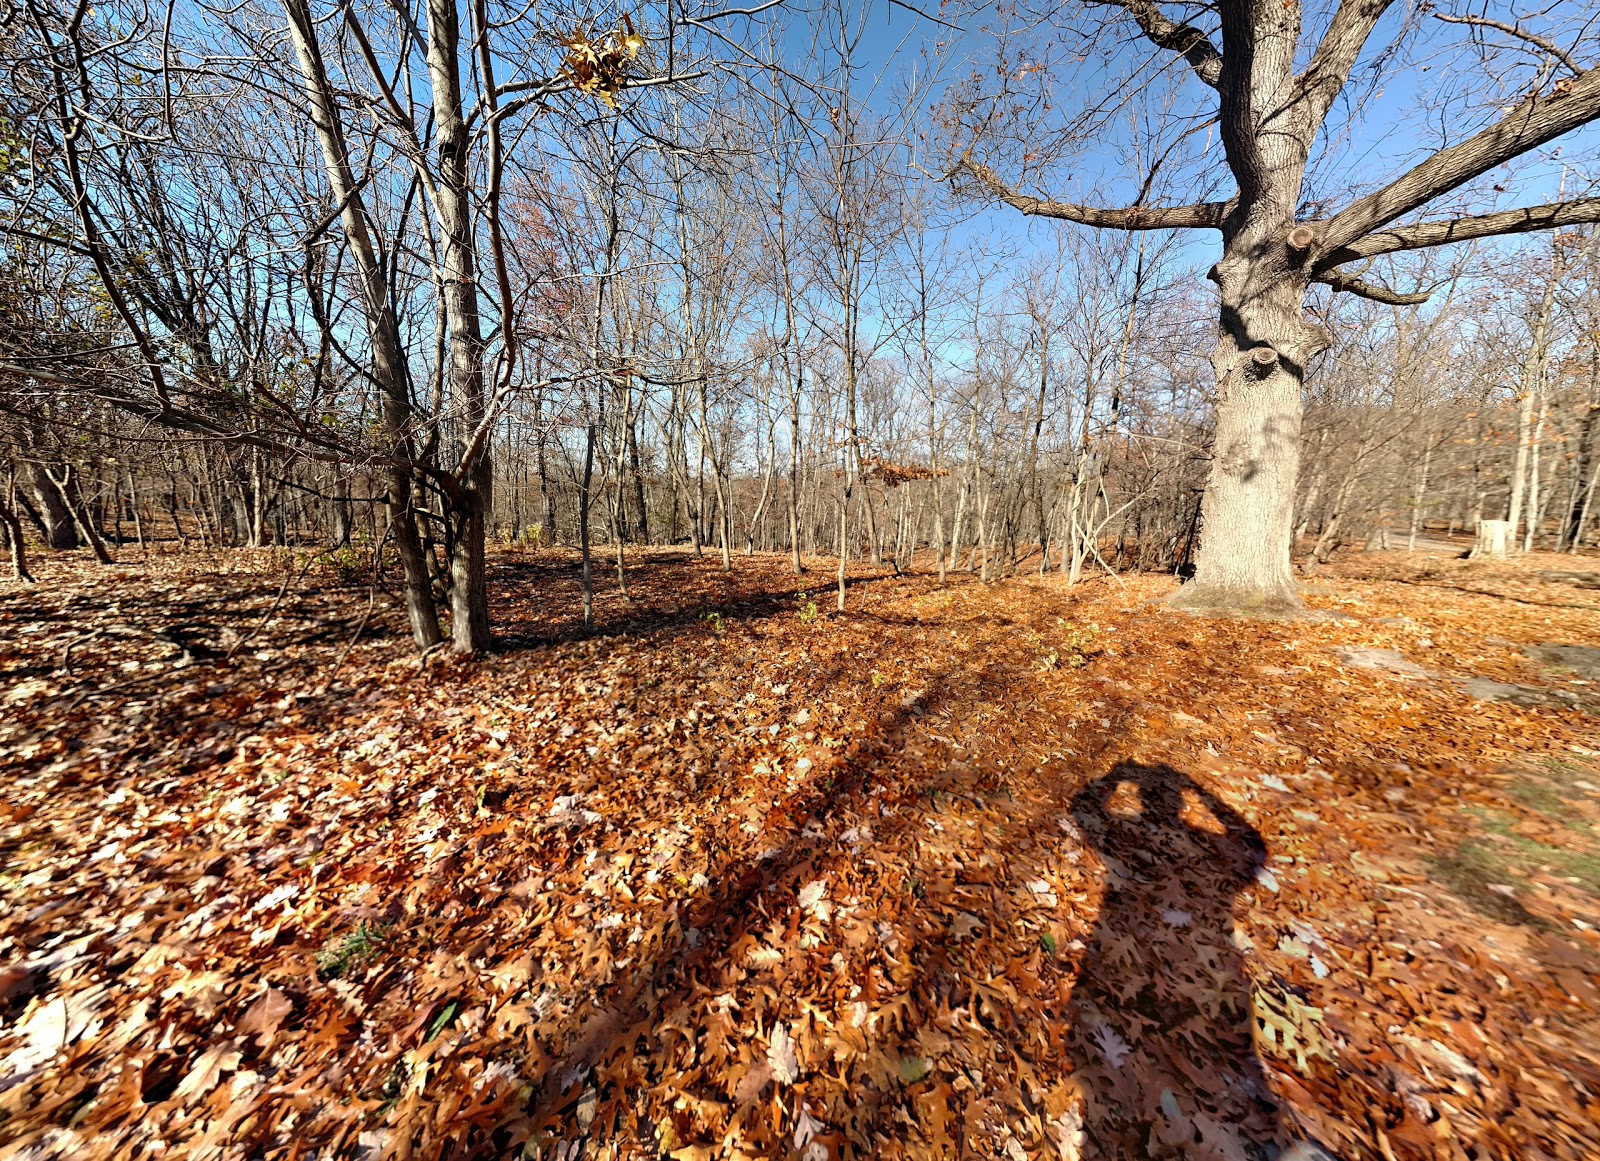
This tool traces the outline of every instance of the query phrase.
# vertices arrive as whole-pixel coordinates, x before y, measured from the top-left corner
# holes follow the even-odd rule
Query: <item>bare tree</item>
[[[1394,58],[1393,50],[1418,37],[1417,21],[1404,21],[1388,45],[1370,45],[1392,0],[1343,0],[1329,18],[1308,29],[1300,0],[1224,0],[1218,5],[1153,3],[1149,0],[1104,0],[1116,16],[1102,25],[1078,26],[1084,36],[1109,43],[1126,21],[1154,47],[1183,61],[1193,90],[1208,111],[1169,130],[1164,145],[1171,160],[1202,155],[1189,144],[1197,131],[1217,129],[1235,188],[1221,196],[1182,204],[1151,204],[1153,168],[1129,207],[1116,209],[1028,195],[981,158],[987,132],[1014,102],[1008,94],[989,102],[970,92],[959,112],[968,134],[960,149],[959,170],[990,195],[1024,213],[1115,231],[1206,229],[1221,235],[1222,256],[1207,275],[1217,284],[1219,333],[1212,359],[1216,383],[1217,426],[1196,579],[1175,598],[1179,606],[1293,610],[1300,604],[1289,563],[1300,453],[1301,389],[1307,365],[1329,342],[1323,330],[1305,319],[1306,292],[1315,284],[1391,303],[1421,303],[1427,293],[1402,293],[1362,278],[1364,269],[1380,256],[1455,242],[1600,221],[1600,196],[1476,214],[1445,213],[1414,218],[1490,172],[1600,117],[1600,69],[1584,65],[1556,39],[1574,37],[1574,23],[1549,15],[1535,27],[1439,14],[1531,53],[1532,64],[1508,78],[1504,54],[1490,54],[1478,100],[1492,99],[1497,112],[1487,120],[1463,102],[1451,101],[1441,110],[1451,141],[1337,210],[1326,199],[1308,200],[1308,168],[1348,138],[1328,131],[1330,113],[1345,95],[1359,123],[1363,95]],[[1166,65],[1157,55],[1134,64],[1141,83],[1160,76]],[[1494,90],[1499,81],[1521,86],[1523,95],[1507,101]],[[1136,87],[1124,87],[1108,104],[1140,100]],[[1104,128],[1087,116],[1075,127]]]

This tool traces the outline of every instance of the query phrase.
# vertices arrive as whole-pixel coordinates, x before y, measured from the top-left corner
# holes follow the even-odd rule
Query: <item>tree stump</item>
[[[1510,522],[1505,520],[1481,520],[1478,525],[1475,543],[1470,555],[1470,559],[1504,559],[1507,555],[1507,547],[1510,536]]]

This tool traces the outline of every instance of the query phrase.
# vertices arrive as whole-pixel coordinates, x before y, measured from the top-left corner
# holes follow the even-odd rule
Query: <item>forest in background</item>
[[[1509,517],[1521,546],[1574,552],[1600,535],[1600,259],[1582,126],[1600,113],[1583,12],[1554,12],[1531,24],[1359,3],[1303,15],[1324,36],[1314,65],[1357,70],[1337,108],[1308,65],[1293,91],[1313,125],[1405,171],[1337,214],[1325,193],[1365,189],[1331,141],[1287,166],[1300,191],[1285,254],[1310,253],[1288,293],[1308,297],[1286,340],[1239,337],[1225,287],[1221,349],[1211,355],[1218,294],[1197,276],[1209,252],[1172,225],[1221,228],[1226,268],[1244,236],[1230,218],[1282,197],[1247,179],[1230,202],[1157,203],[1212,190],[1249,155],[1204,30],[1126,3],[1038,19],[1022,10],[933,12],[849,6],[570,11],[435,4],[175,6],[162,20],[140,8],[22,5],[3,24],[4,320],[0,325],[1,522],[23,576],[27,541],[112,559],[154,544],[310,547],[378,563],[406,600],[419,647],[439,641],[443,608],[458,650],[486,648],[485,542],[582,546],[586,618],[602,568],[626,591],[628,547],[675,543],[721,556],[758,550],[835,556],[841,608],[846,560],[1003,576],[1023,569],[1195,571],[1209,479],[1218,498],[1211,528],[1274,547],[1244,582],[1270,597],[1290,551],[1324,562],[1341,543],[1414,546]],[[1251,393],[1282,413],[1248,421],[1246,461],[1270,466],[1271,501],[1221,498],[1234,456],[1216,454],[1219,378],[1231,350]],[[1020,197],[988,167],[1010,158],[1023,175],[1134,194],[1119,212]],[[1373,76],[1416,89],[1410,113],[1386,123]],[[1446,194],[1454,217],[1377,228]],[[1179,103],[1199,83],[1223,93],[1215,116]],[[1357,209],[1371,232],[1320,256]],[[1064,222],[1025,232],[995,202]],[[1117,19],[1140,28],[1156,55],[1114,38]],[[1074,79],[1066,67],[1099,42],[1105,58]],[[1532,209],[1465,212],[1550,197]]]

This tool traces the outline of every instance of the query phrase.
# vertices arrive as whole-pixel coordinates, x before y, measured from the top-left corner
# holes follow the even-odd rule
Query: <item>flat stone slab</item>
[[[1530,659],[1543,666],[1571,671],[1585,678],[1600,679],[1600,648],[1567,644],[1538,644],[1524,647],[1524,652]]]
[[[1541,570],[1536,573],[1541,579],[1555,583],[1566,584],[1583,589],[1600,590],[1600,573],[1557,570]]]
[[[1408,678],[1429,678],[1435,676],[1432,672],[1408,660],[1394,649],[1343,647],[1333,650],[1342,662],[1349,667],[1378,671]]]
[[[1476,700],[1507,703],[1528,709],[1578,710],[1600,716],[1600,696],[1497,681],[1486,677],[1449,678],[1411,662],[1397,650],[1365,647],[1338,647],[1333,651],[1345,666],[1355,669],[1365,669],[1399,681],[1426,680],[1452,681],[1463,693]],[[1552,667],[1560,667],[1600,678],[1600,649],[1566,645],[1527,646],[1525,651],[1530,658]]]
[[[1578,695],[1569,692],[1505,683],[1482,677],[1475,677],[1457,681],[1463,692],[1476,700],[1509,703],[1522,708],[1537,709],[1587,709]]]

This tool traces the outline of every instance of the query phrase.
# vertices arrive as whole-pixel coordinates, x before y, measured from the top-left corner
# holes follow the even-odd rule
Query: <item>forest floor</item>
[[[1600,1133],[1600,720],[1600,559],[1534,555],[1496,566],[1401,552],[1352,556],[1308,584],[1308,601],[1334,618],[1261,624],[1165,612],[1168,577],[978,581],[854,568],[847,613],[833,614],[829,561],[796,579],[782,557],[735,558],[732,574],[670,550],[634,558],[627,601],[602,572],[596,633],[574,630],[578,580],[570,554],[503,550],[491,560],[500,653],[475,662],[415,658],[393,605],[357,577],[269,552],[157,557],[104,569],[70,556],[38,560],[38,587],[0,586],[0,1158],[760,1157],[1269,1158],[1304,1137],[1342,1158],[1593,1158]]]

